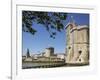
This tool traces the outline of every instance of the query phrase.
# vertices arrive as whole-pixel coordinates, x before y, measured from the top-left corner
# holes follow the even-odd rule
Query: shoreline
[[[74,63],[76,64],[69,63],[65,63],[59,64],[61,63],[57,64],[52,64],[48,63],[46,66],[46,64],[44,65],[32,66],[25,66],[21,68],[24,69],[32,69],[36,68],[34,69],[39,68],[49,68],[62,67],[78,67],[85,66],[89,66],[89,63],[83,63],[85,64],[81,63],[80,64],[78,63],[79,64]]]

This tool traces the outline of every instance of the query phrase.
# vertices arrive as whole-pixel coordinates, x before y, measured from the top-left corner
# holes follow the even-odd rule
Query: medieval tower
[[[66,63],[76,64],[77,63],[78,64],[79,63],[83,64],[81,63],[86,64],[90,63],[89,62],[89,27],[86,25],[77,25],[73,20],[72,22],[68,23],[66,27],[66,38],[67,36],[66,41]]]
[[[49,57],[54,55],[54,48],[52,47],[47,48],[45,50],[45,54],[44,55],[45,57]]]

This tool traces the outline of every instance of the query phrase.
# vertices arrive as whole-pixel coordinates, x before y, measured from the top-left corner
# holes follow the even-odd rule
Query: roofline
[[[79,31],[83,29],[89,29],[89,27],[85,25],[84,27],[78,27],[71,30],[72,33],[75,29],[76,30]]]

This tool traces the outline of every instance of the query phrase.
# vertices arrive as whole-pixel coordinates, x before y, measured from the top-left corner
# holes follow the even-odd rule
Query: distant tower
[[[27,51],[26,56],[27,58],[30,57],[30,53],[28,48]]]
[[[45,57],[49,57],[54,55],[54,48],[52,47],[47,48],[45,50],[45,54],[44,55]]]

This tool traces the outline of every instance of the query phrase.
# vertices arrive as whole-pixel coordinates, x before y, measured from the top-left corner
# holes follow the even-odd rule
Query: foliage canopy
[[[33,28],[35,27],[32,27],[34,21],[35,22],[38,24],[40,24],[44,25],[45,29],[49,32],[51,38],[55,39],[55,37],[57,33],[57,31],[60,32],[64,29],[64,26],[63,21],[65,21],[67,17],[67,13],[53,12],[42,12],[28,11],[22,11],[22,30],[25,32],[31,33],[33,35],[38,31]]]

